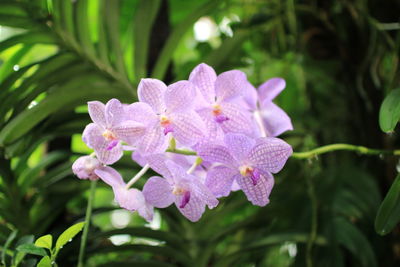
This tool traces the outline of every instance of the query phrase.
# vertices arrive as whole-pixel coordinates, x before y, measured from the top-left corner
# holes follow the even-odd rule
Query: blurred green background
[[[281,136],[299,152],[330,143],[346,143],[390,150],[400,146],[398,133],[386,134],[380,130],[378,121],[379,109],[385,96],[400,84],[399,60],[400,44],[400,2],[396,0],[264,0],[22,0],[16,1],[0,0],[0,246],[2,263],[11,266],[11,258],[19,253],[16,248],[22,241],[46,234],[58,235],[68,227],[84,218],[90,183],[76,178],[71,171],[71,163],[80,155],[92,152],[81,142],[81,133],[90,120],[85,105],[88,100],[106,101],[114,97],[126,103],[136,102],[136,87],[142,77],[155,77],[168,83],[187,78],[193,67],[202,62],[212,65],[218,73],[232,69],[242,69],[256,87],[270,77],[283,77],[287,83],[286,90],[275,100],[292,118],[295,130]],[[395,156],[367,156],[344,151],[326,154],[309,160],[290,159],[282,172],[276,175],[270,204],[262,208],[252,206],[240,191],[222,200],[217,209],[205,213],[198,223],[190,223],[173,207],[158,211],[153,222],[149,224],[135,214],[119,209],[113,202],[113,191],[103,183],[98,183],[94,205],[93,224],[90,229],[87,248],[86,266],[363,266],[400,266],[400,227],[383,237],[375,233],[374,222],[380,204],[400,168]],[[80,236],[64,247],[57,258],[57,266],[75,266],[77,262]],[[114,166],[128,179],[136,173],[139,167],[126,156]],[[34,266],[39,256],[26,255],[19,266]]]

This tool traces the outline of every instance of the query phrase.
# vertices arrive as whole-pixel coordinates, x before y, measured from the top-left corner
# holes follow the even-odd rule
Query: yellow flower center
[[[160,118],[160,124],[164,127],[169,126],[167,125],[171,124],[171,120],[170,119],[169,120],[167,116],[163,115],[161,115]]]
[[[175,186],[172,192],[174,195],[181,195],[185,193],[185,190],[182,188]]]
[[[102,136],[108,141],[116,140],[117,139],[113,132],[107,129],[102,133]]]
[[[222,115],[220,114],[222,113],[221,106],[218,104],[213,104],[212,107],[213,108],[212,112],[214,116]]]
[[[251,175],[251,174],[253,170],[253,168],[249,166],[244,165],[244,166],[239,167],[240,174],[243,176],[246,176]]]

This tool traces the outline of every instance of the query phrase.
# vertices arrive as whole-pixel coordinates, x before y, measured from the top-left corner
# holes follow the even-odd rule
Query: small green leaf
[[[35,244],[37,247],[46,248],[50,250],[51,250],[52,246],[52,237],[49,233],[48,235],[43,236],[37,239],[35,243]]]
[[[50,257],[48,256],[44,256],[46,257],[43,257],[37,265],[37,267],[50,267],[52,266]]]
[[[62,233],[59,237],[56,242],[56,250],[58,250],[64,246],[67,242],[71,241],[73,237],[77,235],[82,229],[85,223],[83,222],[79,223],[78,223],[70,227]]]
[[[397,123],[400,119],[400,89],[395,89],[390,92],[386,97],[383,102],[380,109],[379,118],[379,122],[381,129],[385,132],[389,132],[394,131],[395,126],[396,128]]]
[[[381,235],[385,235],[391,231],[396,225],[400,220],[400,173],[396,178],[388,192],[379,209],[375,221],[375,231]]]
[[[34,245],[35,244],[22,244],[16,248],[17,250],[18,251],[35,255],[43,256],[47,256],[47,255],[46,251],[42,248]]]

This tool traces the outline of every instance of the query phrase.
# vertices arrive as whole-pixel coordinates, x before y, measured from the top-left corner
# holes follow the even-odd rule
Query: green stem
[[[301,159],[305,159],[312,158],[318,155],[328,153],[334,151],[352,151],[365,155],[394,155],[399,156],[400,154],[400,150],[385,150],[368,148],[363,146],[359,146],[348,144],[331,144],[329,145],[323,146],[313,149],[309,151],[301,152],[295,152],[292,154],[292,158]]]
[[[93,180],[95,181],[91,181],[90,192],[87,208],[86,210],[85,223],[82,236],[80,247],[78,262],[78,267],[83,267],[84,256],[85,252],[87,239],[89,227],[90,227],[90,222],[91,218],[93,201],[95,196],[95,192],[96,188],[97,180]]]
[[[194,151],[187,150],[177,149],[168,148],[166,151],[166,152],[177,153],[175,154],[190,155],[194,155],[194,156],[198,154]]]
[[[308,239],[306,247],[306,266],[309,267],[313,267],[313,257],[312,259],[313,253],[313,246],[317,237],[318,218],[318,214],[317,197],[315,193],[314,185],[313,181],[313,177],[309,177],[305,180],[307,181],[308,189],[308,193],[311,203],[311,226],[309,239]]]
[[[309,151],[301,152],[294,152],[291,157],[297,159],[305,159],[312,158],[318,155],[327,153],[335,151],[353,151],[365,155],[391,155],[400,156],[400,150],[385,150],[368,148],[363,146],[359,146],[348,144],[330,144],[313,149]],[[186,155],[196,155],[198,154],[194,151],[170,148],[165,151],[168,152]]]

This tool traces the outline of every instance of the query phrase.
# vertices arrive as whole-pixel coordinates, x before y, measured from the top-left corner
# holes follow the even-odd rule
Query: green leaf
[[[395,89],[390,92],[386,97],[383,102],[380,109],[379,116],[379,120],[380,128],[385,132],[393,132],[397,124],[400,119],[400,89]]]
[[[147,76],[147,65],[149,44],[150,36],[153,24],[161,4],[160,0],[151,1],[145,0],[139,0],[138,7],[136,12],[134,28],[134,45],[135,49],[134,54],[135,76],[135,80],[138,81],[143,77]]]
[[[70,241],[82,230],[85,223],[84,222],[80,222],[70,227],[61,234],[58,239],[57,239],[55,248],[56,250],[57,251]]]
[[[198,8],[191,13],[181,22],[176,27],[171,34],[168,39],[162,50],[156,63],[153,71],[151,77],[159,79],[163,79],[171,59],[174,52],[178,44],[185,34],[193,25],[200,17],[206,14],[210,14],[221,2],[221,0],[212,0],[207,2],[203,5]]]
[[[22,244],[16,248],[17,250],[18,251],[30,254],[42,256],[47,256],[47,254],[45,250],[44,249],[33,244]]]
[[[351,252],[354,256],[358,258],[362,266],[369,267],[376,267],[377,265],[375,254],[368,239],[364,235],[357,227],[343,218],[337,218],[334,220],[335,230],[335,235],[339,243]]]
[[[46,248],[50,250],[52,249],[52,237],[49,233],[48,235],[43,236],[39,238],[35,241],[35,246],[43,248]]]
[[[389,233],[396,225],[400,220],[400,173],[394,181],[392,185],[382,203],[378,211],[375,221],[375,231],[381,235],[385,235]]]
[[[56,39],[51,35],[46,32],[42,31],[31,31],[17,35],[15,35],[1,42],[0,43],[0,52],[10,47],[20,43],[25,44],[52,44],[56,43]]]
[[[37,267],[50,267],[52,266],[50,257],[48,256],[44,256],[46,257],[43,257],[37,265]]]
[[[22,112],[3,128],[0,132],[0,146],[11,143],[29,131],[41,121],[51,114],[63,109],[72,109],[76,106],[92,99],[100,99],[115,97],[127,97],[118,94],[118,90],[110,90],[110,86],[109,83],[102,82],[101,76],[95,74],[85,73],[85,76],[76,77],[62,86],[55,89],[42,101],[37,105],[30,109],[27,109]]]
[[[8,248],[11,244],[14,239],[16,238],[18,231],[19,230],[13,230],[15,231],[11,232],[6,241],[2,249],[1,260],[2,264],[5,265],[6,257],[6,252]]]

